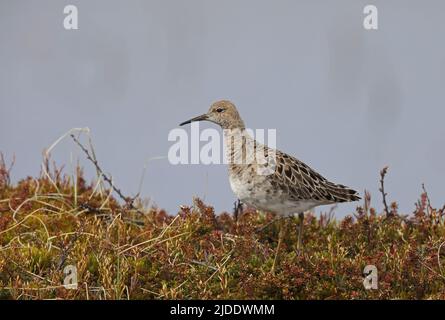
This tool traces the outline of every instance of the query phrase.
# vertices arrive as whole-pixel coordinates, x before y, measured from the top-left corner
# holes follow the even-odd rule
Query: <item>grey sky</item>
[[[439,206],[444,202],[445,155],[444,96],[445,71],[444,16],[445,2],[437,0],[344,1],[260,1],[256,0],[118,1],[0,0],[0,150],[8,155],[17,154],[14,179],[38,174],[43,149],[72,127],[90,127],[99,162],[127,194],[136,193],[145,160],[151,157],[166,156],[171,143],[167,141],[168,132],[180,122],[207,110],[211,102],[223,98],[234,101],[249,128],[276,128],[278,148],[299,158],[331,180],[353,187],[362,193],[365,188],[372,192],[374,206],[381,208],[377,174],[384,165],[390,165],[386,186],[390,200],[397,200],[402,210],[410,213],[424,183],[429,191],[433,204]],[[174,213],[180,204],[190,204],[194,195],[202,197],[219,212],[231,209],[235,199],[228,182],[226,167],[197,165],[171,166],[166,159],[149,162],[142,194],[153,199],[157,205]],[[67,140],[54,149],[53,156],[60,163],[66,163],[69,172],[70,153],[80,158],[89,175],[93,174],[91,167],[71,141]],[[363,9],[366,4],[375,4],[379,10],[379,31],[366,31],[363,27]],[[63,28],[63,7],[69,4],[77,5],[79,10],[79,30],[67,31]],[[337,217],[350,213],[357,204],[345,204],[337,208]],[[214,126],[204,123],[201,128]]]

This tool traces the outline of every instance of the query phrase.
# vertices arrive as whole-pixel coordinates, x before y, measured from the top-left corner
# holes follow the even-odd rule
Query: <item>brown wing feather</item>
[[[288,189],[292,197],[296,200],[317,200],[326,204],[331,203],[356,201],[360,199],[358,192],[340,184],[336,184],[331,182],[302,162],[295,158],[277,150],[276,158],[277,160],[275,172],[279,178],[277,182],[280,188]]]

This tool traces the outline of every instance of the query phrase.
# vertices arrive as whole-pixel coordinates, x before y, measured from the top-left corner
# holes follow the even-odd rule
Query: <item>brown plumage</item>
[[[275,179],[279,180],[278,186],[283,187],[284,185],[289,186],[289,194],[295,201],[312,199],[319,201],[325,201],[329,203],[345,202],[356,201],[360,199],[357,192],[343,185],[332,183],[301,161],[280,151],[277,151],[277,165]]]
[[[224,130],[225,144],[228,151],[230,183],[233,191],[241,201],[255,208],[274,212],[281,215],[286,215],[303,212],[317,206],[345,202],[356,201],[360,199],[357,192],[343,185],[331,182],[301,161],[281,151],[269,148],[254,140],[246,131],[244,122],[234,104],[226,99],[213,103],[208,112],[183,123],[181,125],[195,121],[207,120],[220,125]],[[256,159],[257,151],[261,147],[265,155],[273,154],[274,171],[269,174],[259,174],[262,164]],[[253,160],[249,162],[246,150],[251,146],[251,151],[255,156]],[[238,148],[234,146],[238,142]]]

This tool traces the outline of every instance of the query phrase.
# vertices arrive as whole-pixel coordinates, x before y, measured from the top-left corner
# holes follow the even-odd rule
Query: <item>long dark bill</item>
[[[186,124],[188,124],[192,122],[199,121],[207,120],[208,117],[207,114],[203,114],[203,115],[198,116],[186,121],[181,123],[180,126],[182,126]]]

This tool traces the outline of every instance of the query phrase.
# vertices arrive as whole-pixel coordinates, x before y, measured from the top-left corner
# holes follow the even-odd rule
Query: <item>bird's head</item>
[[[207,113],[193,118],[180,124],[180,126],[196,121],[209,121],[219,125],[224,129],[245,129],[244,123],[239,114],[234,104],[227,100],[221,100],[213,103]]]

